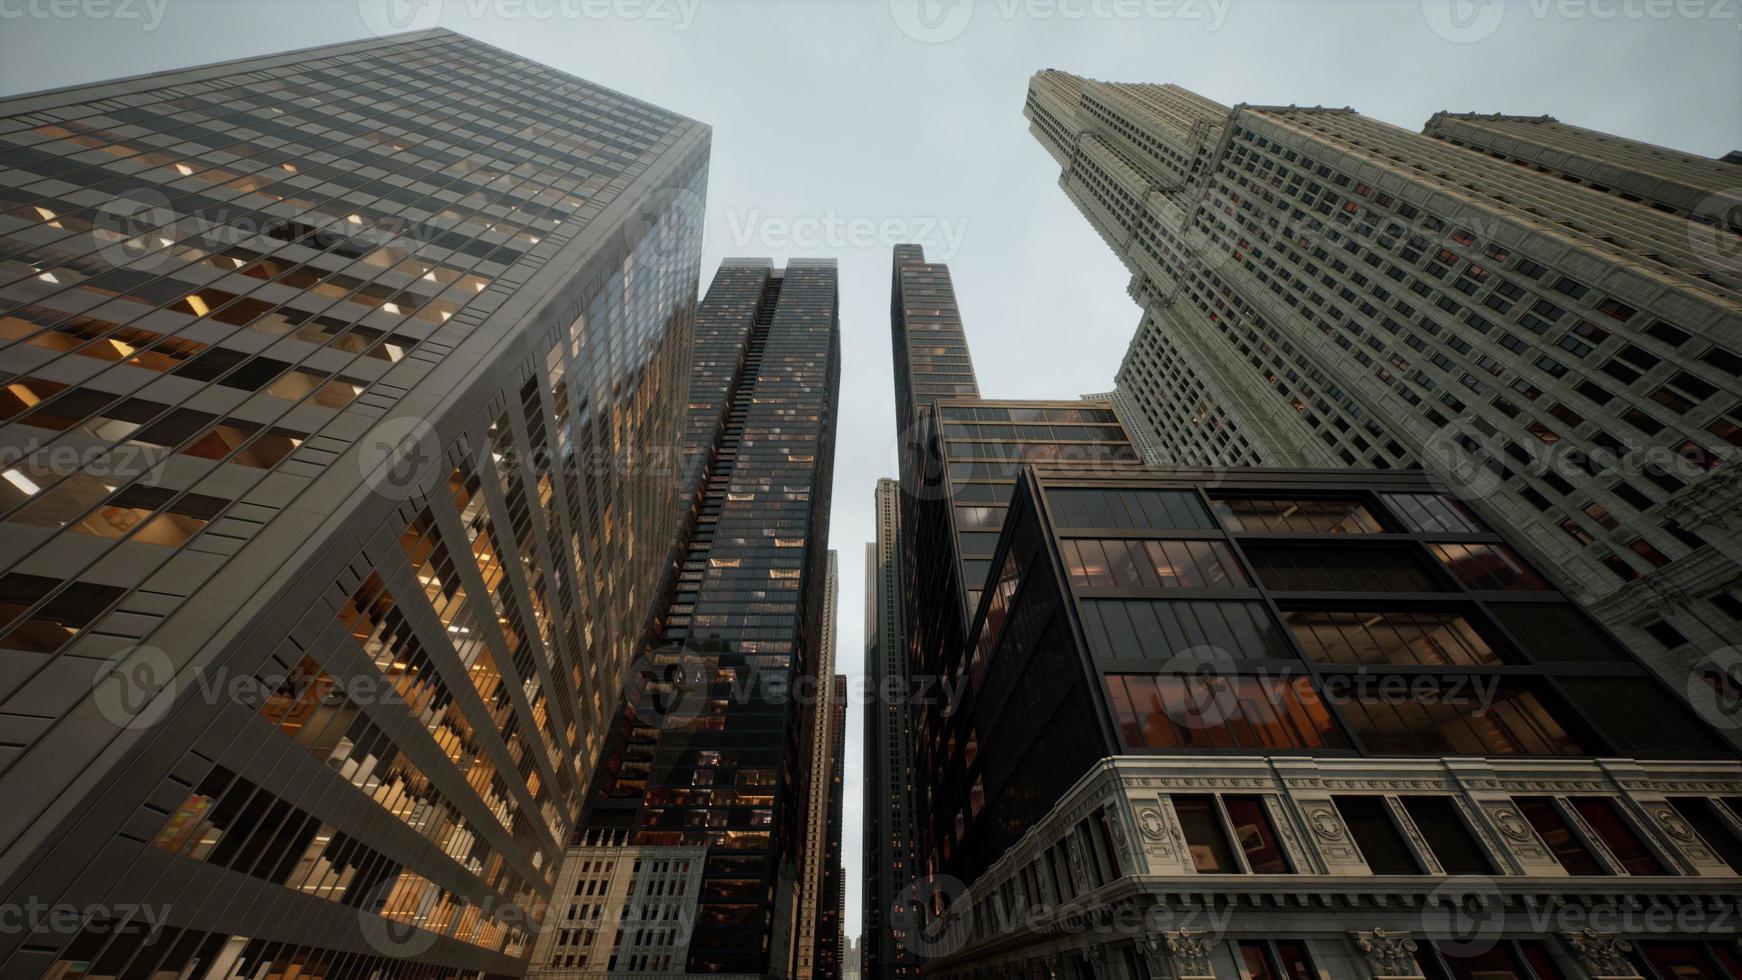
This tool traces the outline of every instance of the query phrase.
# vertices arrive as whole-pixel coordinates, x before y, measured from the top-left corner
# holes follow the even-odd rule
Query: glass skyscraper
[[[810,787],[828,771],[811,771],[816,727],[829,725],[821,712],[827,602],[829,513],[840,368],[838,272],[830,260],[794,260],[780,270],[764,259],[728,259],[699,305],[695,325],[697,355],[688,423],[692,459],[698,460],[696,508],[655,644],[639,662],[582,819],[585,832],[624,834],[649,861],[661,850],[707,847],[700,890],[691,894],[687,943],[668,951],[670,963],[618,964],[621,970],[784,977],[796,972]],[[568,859],[589,861],[583,846]]]
[[[0,933],[0,962],[8,976],[428,976],[518,974],[547,904],[631,660],[670,568],[709,142],[707,126],[460,36],[438,31],[311,49],[0,100],[0,312],[4,467],[0,511],[0,903],[81,909]]]

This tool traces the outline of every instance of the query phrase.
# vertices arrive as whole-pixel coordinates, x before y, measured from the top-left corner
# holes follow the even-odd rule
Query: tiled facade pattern
[[[52,975],[508,975],[520,971],[548,901],[623,676],[668,562],[676,487],[664,448],[677,446],[698,269],[707,127],[448,32],[424,32],[17,97],[0,102],[0,322],[7,466],[0,504],[0,665],[0,899],[164,910],[164,930],[152,935],[138,919],[8,931],[0,939],[5,972]]]
[[[544,929],[538,938],[527,975],[530,980],[590,980],[607,977],[657,976],[682,967],[695,918],[705,847],[638,847],[608,836],[592,835],[582,845],[570,848],[557,881]]]
[[[1500,527],[1634,649],[1679,684],[1706,654],[1734,643],[1742,627],[1735,473],[1742,432],[1742,270],[1733,263],[1736,230],[1711,226],[1712,206],[1687,204],[1725,191],[1728,165],[1547,121],[1441,114],[1419,135],[1340,109],[1219,105],[1175,86],[1103,83],[1045,70],[1031,80],[1026,109],[1034,135],[1062,166],[1061,186],[1132,272],[1131,294],[1145,310],[1117,382],[1173,464],[1430,467]]]

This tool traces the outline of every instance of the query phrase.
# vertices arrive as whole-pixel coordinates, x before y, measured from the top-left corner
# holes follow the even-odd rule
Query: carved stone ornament
[[[1152,973],[1161,976],[1171,976],[1180,980],[1212,980],[1216,976],[1209,961],[1216,943],[1201,934],[1188,929],[1146,935],[1141,946]]]
[[[1154,840],[1163,840],[1166,835],[1166,826],[1165,821],[1159,809],[1155,807],[1142,807],[1137,812],[1137,818],[1141,831],[1145,837]]]
[[[1672,809],[1666,806],[1656,810],[1654,815],[1663,828],[1670,836],[1683,843],[1695,843],[1698,839],[1693,831],[1683,818]]]
[[[1533,837],[1532,831],[1517,810],[1501,804],[1490,809],[1489,813],[1496,827],[1502,835],[1511,840],[1519,842],[1530,842]]]
[[[1380,927],[1368,932],[1352,932],[1351,936],[1365,958],[1369,969],[1375,978],[1407,978],[1424,976],[1414,955],[1419,945],[1405,933],[1390,932]]]
[[[1342,824],[1331,805],[1326,803],[1306,803],[1302,808],[1305,818],[1317,836],[1328,841],[1342,840],[1345,833]]]
[[[1577,932],[1565,934],[1566,943],[1578,955],[1585,970],[1595,980],[1606,980],[1610,978],[1634,978],[1640,976],[1628,955],[1634,949],[1631,942],[1612,933],[1600,933],[1588,927]]]

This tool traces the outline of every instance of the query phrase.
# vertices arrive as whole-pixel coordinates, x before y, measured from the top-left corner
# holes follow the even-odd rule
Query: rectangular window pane
[[[1173,796],[1172,801],[1186,839],[1196,870],[1201,873],[1239,873],[1240,869],[1233,856],[1213,796]]]
[[[1249,869],[1256,874],[1286,874],[1292,871],[1261,798],[1246,796],[1227,796],[1223,801],[1232,825],[1233,836],[1244,855]]]
[[[1421,874],[1422,870],[1394,822],[1384,798],[1375,796],[1336,796],[1334,802],[1366,862],[1376,875],[1406,875]]]
[[[1433,796],[1411,796],[1402,798],[1403,806],[1426,840],[1429,847],[1447,874],[1457,875],[1492,875],[1494,869],[1481,845],[1471,833],[1450,798]]]
[[[1612,874],[1598,859],[1564,817],[1553,799],[1546,797],[1521,797],[1514,800],[1523,815],[1546,844],[1569,875],[1591,876]]]

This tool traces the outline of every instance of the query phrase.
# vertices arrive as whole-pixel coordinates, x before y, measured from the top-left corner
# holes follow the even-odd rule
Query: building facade
[[[704,847],[708,850],[685,964],[669,972],[783,978],[796,973],[811,783],[827,776],[809,768],[816,725],[818,670],[826,654],[827,539],[840,357],[837,276],[833,261],[795,261],[779,270],[766,260],[732,259],[724,262],[695,315],[696,348],[711,352],[696,368],[723,378],[711,399],[691,400],[689,431],[711,439],[698,483],[697,510],[656,639],[634,673],[581,822],[587,831],[618,832],[639,847]]]
[[[0,100],[0,357],[5,393],[0,708],[0,902],[113,910],[108,916],[40,917],[0,935],[2,972],[46,976],[510,975],[524,968],[625,676],[669,563],[678,446],[698,270],[709,131],[695,122],[454,34],[436,31],[300,51]]]
[[[868,693],[865,706],[863,792],[862,922],[860,948],[862,975],[879,979],[917,975],[917,967],[904,950],[902,921],[890,913],[913,878],[915,863],[913,736],[914,685],[908,667],[900,541],[900,486],[897,480],[882,477],[875,487],[876,540],[866,544],[865,591],[866,671]]]
[[[1736,166],[1538,118],[1438,114],[1417,134],[1341,109],[1221,105],[1173,85],[1102,83],[1051,70],[1033,76],[1025,110],[1036,138],[1062,166],[1061,186],[1132,272],[1130,292],[1144,314],[1117,377],[1150,441],[1175,465],[1427,467],[1501,530],[1640,655],[1679,686],[1742,634],[1742,544],[1734,520],[1738,445],[1742,444],[1742,290]]]
[[[970,719],[932,779],[944,836],[922,899],[942,903],[918,948],[928,976],[1115,979],[1173,977],[1643,978],[1713,980],[1735,975],[1742,854],[1742,765],[1718,734],[1464,506],[1419,474],[1258,469],[1078,473],[1030,468],[1019,481],[970,637],[956,713]]]
[[[585,834],[560,871],[544,930],[539,934],[527,975],[534,980],[574,980],[618,974],[658,975],[682,968],[695,922],[696,905],[706,854],[705,847],[640,847],[629,843],[620,835]]]
[[[801,980],[820,975],[827,945],[824,911],[827,907],[827,877],[839,867],[839,833],[833,837],[837,853],[830,859],[831,780],[812,778],[806,810],[806,836],[796,975]],[[836,705],[833,681],[835,660],[838,593],[838,553],[830,548],[828,558],[822,662],[819,666],[819,679],[830,679],[829,683],[819,682],[815,688],[815,707],[818,717],[806,765],[812,773],[830,774],[839,760],[833,745],[832,727],[829,723]]]

